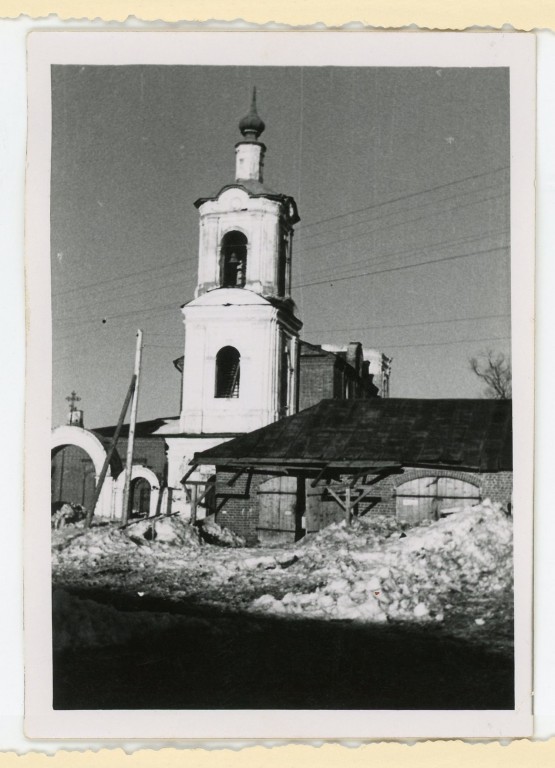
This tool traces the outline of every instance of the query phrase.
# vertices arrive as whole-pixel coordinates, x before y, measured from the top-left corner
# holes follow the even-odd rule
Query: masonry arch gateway
[[[91,432],[81,427],[64,425],[54,429],[51,436],[51,455],[53,460],[58,451],[67,446],[74,446],[85,452],[94,465],[94,483],[96,488],[107,454],[102,442]],[[114,489],[115,474],[122,467],[118,465],[118,457],[114,457],[110,463],[100,496],[96,505],[95,514],[104,517],[111,517],[113,513]],[[70,498],[65,501],[72,501]]]
[[[131,475],[131,485],[141,479],[145,480],[148,484],[150,489],[150,496],[148,514],[149,518],[159,513],[160,493],[160,483],[157,476],[151,469],[143,465],[133,465]],[[125,481],[125,474],[123,471],[114,484],[114,495],[115,509],[120,511],[123,507],[123,497]]]

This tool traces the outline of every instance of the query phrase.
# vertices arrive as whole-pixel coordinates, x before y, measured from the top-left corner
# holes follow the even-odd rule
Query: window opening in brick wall
[[[221,348],[216,357],[216,370],[215,393],[215,398],[239,398],[240,373],[240,354],[236,348],[229,346]]]

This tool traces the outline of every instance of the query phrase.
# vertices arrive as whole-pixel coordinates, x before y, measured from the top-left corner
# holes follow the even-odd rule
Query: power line
[[[333,283],[360,277],[386,273],[419,267],[431,264],[440,263],[457,259],[466,258],[509,249],[507,245],[495,248],[488,249],[467,254],[462,254],[419,262],[415,264],[404,265],[378,270],[363,272],[348,276],[297,284],[292,287],[299,288],[327,284],[333,285]],[[57,324],[63,324],[68,322],[72,322],[72,326],[80,326],[100,322],[104,323],[108,320],[134,316],[141,313],[146,319],[149,314],[152,316],[162,314],[171,309],[176,310],[176,303],[166,305],[157,305],[150,307],[118,313],[106,315],[102,318],[89,318],[75,321],[64,321]]]
[[[94,295],[84,295],[63,296],[57,299],[53,295],[53,306],[70,309],[72,311],[91,303],[95,305],[103,301],[113,300],[117,298],[138,296],[153,290],[166,290],[177,283],[176,276],[172,274],[146,278],[133,283],[106,285],[102,287],[102,293]],[[182,284],[182,290],[187,290],[191,282],[191,276],[179,273],[179,280]],[[144,288],[138,288],[144,283],[149,285]],[[129,293],[120,292],[131,289]]]
[[[510,340],[511,336],[494,336],[488,337],[472,338],[453,340],[442,342],[413,343],[405,344],[388,344],[383,346],[394,349],[404,348],[436,346],[444,346],[465,343],[498,340]]]
[[[375,232],[381,231],[386,228],[389,230],[418,221],[425,217],[433,217],[445,214],[453,210],[459,210],[486,202],[490,200],[499,199],[508,195],[508,193],[503,193],[500,195],[496,195],[464,204],[457,204],[445,209],[430,212],[426,214],[421,214],[415,218],[405,219],[402,221],[376,227],[355,235],[307,247],[298,251],[296,255],[314,250],[318,250],[328,246],[359,239]]]
[[[72,322],[72,326],[85,325],[91,323],[101,323],[103,324],[108,320],[131,316],[144,313],[145,318],[149,314],[149,310],[166,310],[179,308],[175,303],[165,305],[157,305],[150,307],[114,314],[108,314],[103,317],[89,318]],[[63,321],[67,323],[72,321]]]
[[[439,205],[454,200],[461,201],[471,195],[475,195],[486,192],[491,189],[495,189],[499,190],[499,184],[491,184],[481,188],[464,191],[456,191],[452,194],[447,196],[442,196],[440,200],[433,199],[426,202],[415,205],[406,206],[389,212],[385,212],[372,218],[366,217],[354,222],[336,227],[331,231],[339,231],[355,227],[360,225],[382,220],[389,217],[424,208],[433,205]],[[325,231],[320,234],[316,233],[309,237],[317,237],[330,233]],[[465,203],[467,205],[473,203]]]
[[[475,316],[470,316],[462,318],[456,318],[419,322],[381,325],[347,327],[339,328],[318,328],[312,329],[304,328],[305,332],[309,333],[322,332],[342,332],[352,330],[375,330],[393,328],[411,327],[449,323],[473,321],[478,320],[511,317],[507,312],[502,314],[498,314]]]
[[[404,265],[378,270],[358,273],[350,276],[334,278],[300,284],[297,284],[293,287],[298,288],[326,284],[332,285],[336,282],[352,279],[358,277],[381,274],[420,267],[426,265],[438,263],[490,253],[502,250],[508,250],[508,246],[500,246],[502,247],[493,248],[466,254],[457,255],[419,262],[414,264]]]
[[[414,254],[430,250],[435,250],[444,246],[451,245],[463,244],[485,239],[493,236],[507,233],[509,231],[506,227],[502,229],[491,231],[472,236],[467,236],[455,239],[450,239],[439,241],[416,248],[412,247],[371,257],[366,257],[341,265],[339,269],[345,269],[350,270],[355,268],[355,265],[361,265],[374,262],[375,266],[388,260],[393,257],[405,254]],[[328,271],[330,267],[328,263],[318,268],[310,270],[313,275],[322,272]]]
[[[52,297],[90,288],[108,284],[120,280],[127,280],[137,275],[149,273],[157,270],[164,269],[183,264],[184,259],[180,259],[180,260],[163,265],[157,265],[153,267],[141,270],[135,271],[131,274],[114,277],[92,283],[87,284],[52,293]]]
[[[504,166],[497,169],[476,174],[422,190],[395,198],[389,199],[380,203],[373,204],[365,207],[312,222],[303,225],[303,229],[318,225],[322,223],[369,210],[379,208],[392,203],[416,197],[420,195],[429,193],[471,180],[501,172],[505,170],[509,170],[510,166]]]
[[[370,210],[375,210],[390,204],[433,192],[471,180],[508,170],[509,166],[473,175],[415,192],[358,209],[352,210],[316,221],[302,224],[303,230],[323,223]],[[159,265],[141,270],[135,271],[131,274],[122,275],[51,293],[53,297],[110,284],[117,281],[131,279],[139,275],[152,273],[154,271],[185,264],[193,259],[182,258],[164,265]],[[449,199],[459,194],[464,195],[484,191],[494,185],[490,185],[489,187],[457,193]],[[405,210],[412,210],[433,204],[433,200],[420,206],[413,206]],[[395,215],[404,211],[400,210],[384,215],[386,216]],[[353,226],[367,222],[361,221],[345,226]],[[371,221],[380,220],[379,217]]]
[[[89,297],[90,303],[83,309],[91,309],[100,311],[100,304],[107,302],[114,303],[115,301],[119,302],[124,299],[131,298],[135,298],[153,293],[158,293],[162,291],[166,294],[172,289],[179,290],[181,296],[187,289],[189,284],[178,285],[175,279],[169,284],[165,283],[139,291],[133,291],[129,293],[121,293],[114,296],[106,296],[100,299]],[[66,307],[66,312],[54,315],[56,319],[63,321],[63,318],[74,316],[76,309],[70,307]],[[176,303],[180,300],[176,297]],[[70,320],[65,322],[72,322]]]
[[[96,324],[99,332],[109,331],[112,335],[115,331],[120,331],[127,332],[126,325],[137,323],[137,316],[135,314],[122,318],[118,318],[117,326],[109,326],[106,328],[105,324],[99,323],[99,318],[93,318],[82,321],[80,325],[92,324]],[[74,334],[84,334],[82,327],[63,328],[59,331],[65,335],[59,335],[57,330],[52,338],[54,342],[62,342],[66,341],[71,342],[75,338]],[[141,318],[141,322],[149,323],[156,322],[163,320],[165,315],[167,317],[169,313],[168,309],[157,311],[153,310],[147,310]],[[178,308],[177,304],[172,306],[174,310]],[[104,318],[109,320],[109,317]],[[87,331],[90,333],[94,331]]]

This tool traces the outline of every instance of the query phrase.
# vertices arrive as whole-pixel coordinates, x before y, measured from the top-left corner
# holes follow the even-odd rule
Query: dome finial
[[[250,141],[257,141],[259,137],[265,129],[265,124],[258,114],[256,100],[256,85],[253,89],[251,105],[249,113],[239,121],[239,128],[243,136]]]

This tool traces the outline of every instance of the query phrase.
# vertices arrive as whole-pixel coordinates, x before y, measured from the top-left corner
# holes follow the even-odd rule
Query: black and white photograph
[[[133,727],[175,737],[193,734],[170,717],[184,710],[220,724],[229,713],[232,732],[248,737],[250,728],[235,718],[248,711],[254,736],[258,718],[267,736],[528,735],[530,726],[533,328],[534,40],[526,35],[241,33],[56,33],[32,35],[28,236],[30,380],[27,435],[28,519],[38,522],[28,540],[28,618],[48,642],[28,655],[32,728],[43,736],[67,714],[73,734],[80,735],[79,717],[125,712],[126,727],[83,724],[84,734],[129,736]]]

